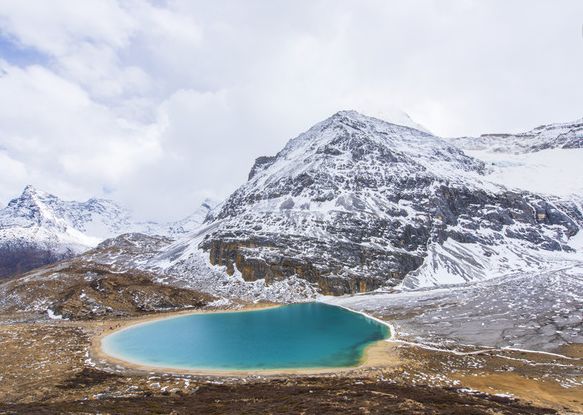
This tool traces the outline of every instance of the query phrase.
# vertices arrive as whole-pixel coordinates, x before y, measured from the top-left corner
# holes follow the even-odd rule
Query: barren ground
[[[368,365],[351,371],[314,375],[263,376],[221,377],[149,372],[112,365],[90,355],[92,338],[124,321],[118,320],[96,321],[59,321],[1,324],[0,329],[0,414],[103,413],[119,414],[256,413],[325,413],[507,414],[583,413],[583,362],[578,359],[583,353],[581,345],[566,346],[561,352],[572,359],[516,351],[482,350],[468,347],[464,354],[429,349],[406,343],[382,342],[370,348]]]

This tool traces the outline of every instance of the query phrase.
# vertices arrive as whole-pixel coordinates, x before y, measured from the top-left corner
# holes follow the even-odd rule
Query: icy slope
[[[497,134],[483,135],[479,137],[465,137],[448,139],[452,143],[461,148],[468,154],[485,162],[487,167],[487,178],[495,182],[510,188],[517,188],[571,199],[574,195],[583,198],[583,183],[580,179],[583,175],[583,119],[567,123],[545,125],[528,132],[517,134]]]
[[[483,151],[485,150],[468,150],[466,153],[487,163],[489,173],[488,178],[493,181],[511,188],[519,188],[535,192],[565,197],[569,197],[573,195],[583,195],[583,181],[579,179],[583,176],[583,148],[575,149],[548,149],[536,152],[517,154]]]
[[[220,207],[211,213],[197,237],[178,241],[150,263],[184,280],[220,270],[249,282],[261,281],[268,285],[291,279],[306,281],[321,293],[338,294],[360,292],[400,284],[410,288],[481,280],[514,271],[518,267],[545,267],[538,252],[570,251],[569,239],[579,231],[579,226],[571,216],[576,210],[571,206],[555,205],[552,201],[525,191],[510,191],[486,179],[487,170],[484,162],[469,156],[446,141],[418,129],[393,124],[351,111],[342,111],[316,125],[290,142],[275,156],[258,158],[249,175],[249,181],[232,194]],[[211,269],[204,263],[206,258],[217,269]]]
[[[465,286],[407,292],[385,293],[370,293],[353,296],[320,298],[325,302],[342,306],[390,321],[395,325],[398,338],[435,347],[459,346],[465,344],[494,347],[510,347],[533,350],[560,351],[559,347],[567,344],[583,342],[581,328],[583,324],[583,263],[575,261],[551,271],[534,273],[522,272]]]

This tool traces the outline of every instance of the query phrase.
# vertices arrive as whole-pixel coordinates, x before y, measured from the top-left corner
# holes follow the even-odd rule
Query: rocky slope
[[[10,201],[6,207],[0,210],[0,278],[19,273],[63,259],[68,258],[94,247],[102,240],[127,232],[140,232],[178,237],[191,231],[203,221],[213,202],[207,201],[189,217],[176,223],[162,224],[151,222],[140,222],[133,220],[129,211],[109,200],[91,198],[87,202],[64,201],[55,196],[27,186],[20,196]]]
[[[204,276],[225,272],[237,281],[252,282],[263,281],[267,286],[291,281],[305,293],[346,294],[399,285],[411,288],[474,281],[525,269],[539,269],[573,251],[570,239],[577,234],[583,217],[579,207],[563,201],[558,202],[524,191],[510,190],[486,180],[487,168],[484,162],[469,156],[453,145],[427,132],[386,122],[350,111],[343,111],[316,125],[290,142],[276,156],[259,158],[251,170],[248,181],[211,214],[199,234],[171,245],[148,265],[198,287],[213,280]]]
[[[172,240],[166,237],[132,233],[121,235],[115,238],[104,241],[95,248],[75,257],[31,271],[27,273],[5,281],[0,284],[0,314],[7,314],[25,319],[35,319],[40,317],[58,319],[90,319],[117,316],[130,316],[145,312],[204,307],[213,301],[213,297],[193,290],[157,282],[156,276],[140,269],[141,265],[162,248],[168,245]]]

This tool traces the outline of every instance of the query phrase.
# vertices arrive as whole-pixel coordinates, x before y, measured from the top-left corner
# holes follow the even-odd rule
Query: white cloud
[[[85,0],[81,3],[74,0],[57,0],[49,2],[44,2],[13,0],[2,0],[2,23],[3,31],[15,37],[23,44],[34,47],[53,56],[58,57],[72,53],[82,44],[91,43],[119,48],[127,44],[133,31],[137,29],[137,22],[132,17],[129,11],[124,9],[116,0]]]
[[[89,197],[93,189],[99,189],[104,186],[115,187],[121,178],[160,155],[158,126],[134,124],[118,117],[108,108],[95,102],[78,86],[60,77],[46,68],[32,66],[22,69],[2,62],[0,66],[0,92],[2,96],[11,98],[0,101],[0,153],[3,157],[26,165],[26,174],[20,171],[19,187],[28,182],[39,183],[45,189],[59,193],[60,189],[67,189],[67,197]],[[21,189],[12,188],[13,193]]]
[[[466,0],[446,2],[436,0],[402,1],[368,0],[361,2],[329,0],[278,2],[263,0],[213,2],[184,0],[151,3],[132,0],[63,0],[48,2],[3,0],[0,12],[0,33],[22,46],[39,52],[47,59],[18,67],[4,53],[0,86],[0,111],[0,172],[15,171],[11,178],[2,180],[4,201],[28,182],[71,198],[103,193],[104,188],[145,216],[165,218],[186,215],[203,196],[224,196],[244,181],[255,156],[276,153],[287,140],[340,109],[353,108],[374,115],[392,114],[395,107],[405,109],[413,119],[439,135],[461,135],[497,131],[520,131],[543,123],[580,118],[583,89],[579,75],[583,73],[582,4],[579,0],[555,2],[527,0],[513,2]]]

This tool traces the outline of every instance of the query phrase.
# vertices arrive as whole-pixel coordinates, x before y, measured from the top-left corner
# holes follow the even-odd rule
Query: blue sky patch
[[[49,62],[49,57],[35,49],[23,45],[10,37],[4,35],[0,35],[0,58],[14,65],[22,67],[36,64],[41,65],[45,65]]]

